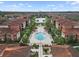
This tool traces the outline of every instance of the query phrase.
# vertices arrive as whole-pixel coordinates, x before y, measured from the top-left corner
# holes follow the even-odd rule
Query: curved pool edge
[[[41,41],[45,39],[45,34],[42,32],[37,32],[35,35],[35,39],[36,39]]]

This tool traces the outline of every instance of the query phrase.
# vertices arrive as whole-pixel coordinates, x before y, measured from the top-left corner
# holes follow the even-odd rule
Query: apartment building
[[[56,28],[60,30],[62,34],[63,37],[67,37],[68,35],[72,35],[76,36],[76,37],[79,41],[79,23],[76,21],[70,20],[63,17],[62,17],[58,16],[60,17],[55,17],[53,20],[54,25],[55,23]]]
[[[20,33],[22,30],[23,28],[24,30],[27,24],[25,23],[27,23],[27,19],[24,17],[20,17],[15,19],[5,21],[0,23],[0,40],[5,41],[3,40],[8,39],[15,40],[20,38]]]

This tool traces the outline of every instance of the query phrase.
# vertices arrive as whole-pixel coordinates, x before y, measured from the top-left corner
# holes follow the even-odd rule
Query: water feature
[[[40,41],[45,39],[45,34],[41,32],[37,32],[39,33],[36,33],[35,37],[37,40],[41,40]]]

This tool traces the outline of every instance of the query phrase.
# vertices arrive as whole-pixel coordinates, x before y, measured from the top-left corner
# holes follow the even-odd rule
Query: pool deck
[[[34,44],[35,43],[39,45],[39,44],[46,45],[52,45],[51,41],[53,41],[53,40],[50,34],[48,34],[46,30],[45,31],[44,26],[38,26],[36,30],[35,29],[35,33],[34,31],[30,36],[29,41],[30,39],[30,44]],[[41,40],[41,41],[35,38],[36,33],[37,33],[40,32],[44,33],[46,37],[45,38],[47,39]]]

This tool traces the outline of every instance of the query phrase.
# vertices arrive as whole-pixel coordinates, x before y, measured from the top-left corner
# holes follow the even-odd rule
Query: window
[[[39,22],[39,20],[36,21]]]

